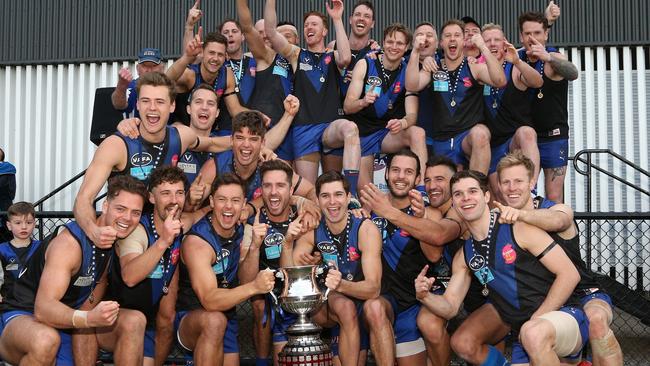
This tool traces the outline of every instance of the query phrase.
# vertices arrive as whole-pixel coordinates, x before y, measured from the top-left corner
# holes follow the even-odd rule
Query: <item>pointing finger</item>
[[[192,9],[199,9],[200,1],[201,0],[196,0],[196,1],[193,6]]]
[[[429,268],[429,265],[425,265],[419,274],[419,276],[426,276],[426,274]]]

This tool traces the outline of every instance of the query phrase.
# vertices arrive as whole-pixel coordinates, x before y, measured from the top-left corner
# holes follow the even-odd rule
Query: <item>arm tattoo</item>
[[[551,169],[552,173],[551,178],[552,181],[556,179],[554,178],[560,178],[564,176],[566,172],[566,166],[562,166],[562,167],[553,168]]]
[[[553,70],[558,74],[564,78],[570,81],[578,79],[578,71],[575,65],[569,61],[558,58],[555,54],[551,54],[551,60],[549,63]]]

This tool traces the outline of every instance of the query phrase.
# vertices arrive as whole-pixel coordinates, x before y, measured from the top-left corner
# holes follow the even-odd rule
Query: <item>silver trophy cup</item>
[[[317,284],[317,277],[324,274],[324,268],[317,266],[309,265],[305,266],[287,267],[279,269],[275,276],[284,282],[283,288],[278,300],[280,305],[285,311],[298,315],[298,320],[287,329],[288,341],[279,355],[279,364],[284,365],[332,365],[332,357],[329,345],[325,344],[320,338],[321,327],[313,323],[307,315],[313,311],[319,308],[321,304],[327,300],[329,289],[323,293]]]

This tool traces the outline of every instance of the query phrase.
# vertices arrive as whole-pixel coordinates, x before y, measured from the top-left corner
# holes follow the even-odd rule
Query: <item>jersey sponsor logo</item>
[[[374,163],[374,171],[378,171],[382,170],[386,168],[386,164],[387,156],[385,155],[381,156],[379,156],[375,158]]]
[[[317,247],[320,251],[324,253],[333,254],[337,253],[337,247],[331,242],[324,241],[317,244]]]
[[[287,70],[289,70],[289,64],[287,60],[283,58],[277,58],[275,64],[278,66],[283,68]]]
[[[410,235],[411,234],[404,229],[400,229],[400,236],[403,237],[409,237]]]
[[[189,174],[196,174],[197,172],[197,165],[192,163],[188,163],[180,162],[177,165],[184,173]]]
[[[87,287],[92,285],[94,281],[94,277],[92,276],[81,276],[77,278],[73,285],[79,287]]]
[[[185,152],[182,157],[181,160],[181,161],[186,162],[192,162],[194,157],[192,153],[190,152]]]
[[[131,165],[138,167],[143,166],[149,165],[152,161],[153,160],[152,155],[146,152],[141,152],[143,153],[137,153],[131,156]]]
[[[5,268],[6,271],[14,271],[19,269],[19,267],[18,263],[9,263]]]
[[[224,89],[222,88],[220,89],[215,90],[215,92],[218,96],[222,96],[224,93]]]
[[[179,159],[178,155],[176,154],[174,154],[171,159],[171,166],[177,166]]]
[[[401,82],[399,81],[398,80],[395,84],[393,91],[393,94],[399,94],[401,91]]]
[[[262,192],[261,187],[258,187],[253,193],[253,199],[256,199],[262,196]]]
[[[449,80],[449,76],[448,73],[442,70],[441,70],[434,72],[432,75],[432,79],[435,81],[447,81]]]
[[[379,77],[375,76],[370,76],[367,81],[367,85],[374,87],[380,86],[382,85],[382,81]]]
[[[285,238],[283,234],[278,232],[274,232],[266,236],[264,240],[264,244],[267,246],[276,246],[281,245]]]
[[[171,253],[171,255],[170,259],[172,264],[175,265],[178,263],[178,260],[180,256],[180,248],[175,248]]]
[[[361,256],[360,255],[357,251],[355,247],[349,247],[348,250],[350,261],[355,261],[359,260]]]
[[[250,67],[249,70],[249,74],[252,76],[250,77],[255,77],[256,75],[256,68],[254,67]]]
[[[324,62],[327,66],[328,65],[330,64],[332,59],[330,55],[329,55],[325,57]]]
[[[515,262],[517,256],[515,251],[512,246],[512,244],[507,244],[503,247],[502,252],[502,256],[506,264],[511,264]]]
[[[473,84],[472,83],[471,79],[469,77],[465,77],[464,79],[463,77],[463,83],[466,88],[468,88],[472,87]]]

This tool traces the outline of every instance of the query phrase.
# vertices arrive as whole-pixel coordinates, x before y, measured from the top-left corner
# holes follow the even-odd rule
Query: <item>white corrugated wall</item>
[[[127,65],[135,72],[134,64],[113,62],[115,63],[6,67],[0,69],[0,146],[6,151],[7,159],[17,166],[17,200],[35,201],[84,169],[90,161],[95,147],[89,139],[94,92],[96,88],[116,85],[118,69]],[[650,83],[650,71],[645,63],[648,47],[600,48],[574,48],[562,50],[577,64],[584,63],[584,68],[579,79],[571,83],[569,98],[569,119],[571,126],[570,155],[585,148],[611,148],[648,170],[648,136],[650,129],[648,118],[648,98]],[[594,211],[650,211],[650,199],[604,177],[597,178],[593,186],[592,200]],[[585,180],[570,167],[567,182],[567,199],[577,211],[586,211]],[[625,177],[646,189],[650,187],[648,180],[604,156],[594,159],[596,163]],[[80,183],[76,183],[63,191],[45,205],[46,210],[70,210]]]

